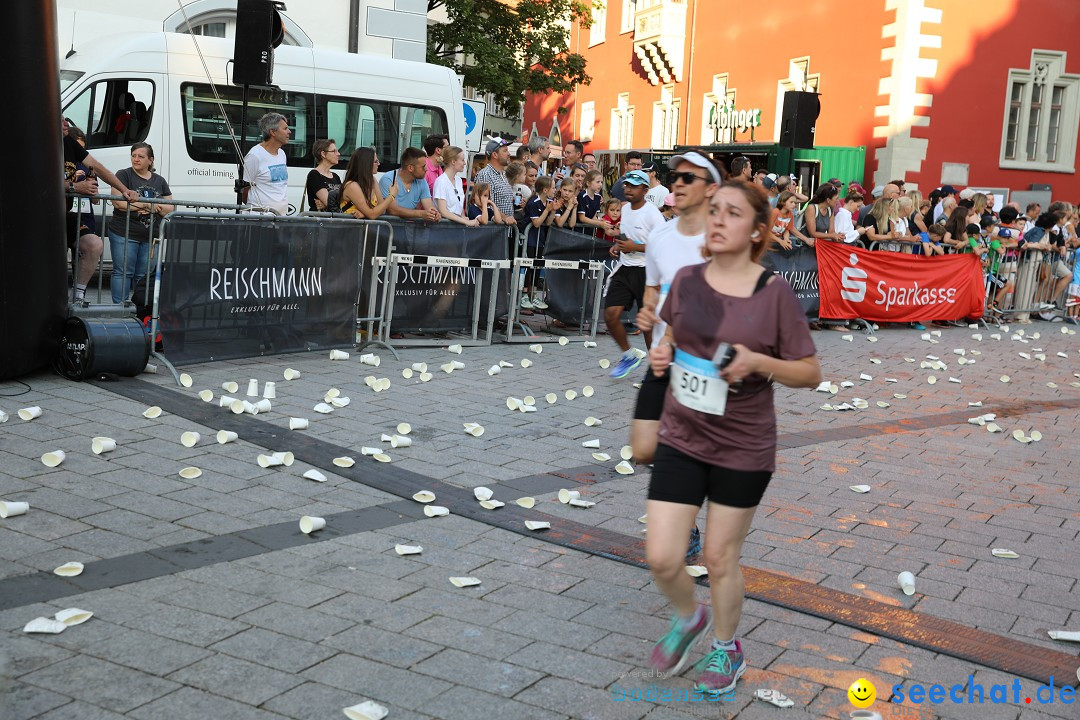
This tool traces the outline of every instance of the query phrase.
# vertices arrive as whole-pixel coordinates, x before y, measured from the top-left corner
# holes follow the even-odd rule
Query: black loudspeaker
[[[57,371],[69,379],[80,381],[104,373],[133,377],[141,373],[146,366],[150,352],[150,338],[142,324],[136,318],[98,319],[71,317],[66,322],[60,342],[60,353],[56,366]]]
[[[798,148],[813,148],[815,139],[815,124],[820,112],[819,94],[813,92],[787,91],[784,96],[784,100],[779,145],[783,147]]]
[[[279,9],[284,9],[283,3],[272,0],[238,0],[233,65],[233,84],[267,86],[272,84],[274,48],[280,45],[284,38],[284,28]]]

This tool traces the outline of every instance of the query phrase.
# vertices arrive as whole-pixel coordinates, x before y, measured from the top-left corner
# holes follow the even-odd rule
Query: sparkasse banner
[[[930,320],[956,320],[982,316],[984,309],[984,288],[980,260],[973,254],[928,257],[881,251],[872,251],[831,242],[818,242],[816,246],[818,263],[821,318],[848,319],[858,318],[878,322],[910,322]]]

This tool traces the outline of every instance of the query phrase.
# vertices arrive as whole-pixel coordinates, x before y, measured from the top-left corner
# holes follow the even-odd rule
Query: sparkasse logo
[[[861,302],[865,299],[867,287],[866,281],[867,273],[863,269],[856,267],[859,258],[853,252],[849,257],[850,267],[845,267],[842,272],[841,279],[841,295],[843,299],[853,302]]]

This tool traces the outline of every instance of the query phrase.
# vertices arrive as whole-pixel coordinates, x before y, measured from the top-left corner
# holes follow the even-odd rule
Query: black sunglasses
[[[708,182],[707,179],[697,175],[694,172],[688,171],[682,172],[670,172],[667,177],[667,182],[669,186],[674,184],[677,181],[682,181],[683,184],[691,184],[695,181],[700,180]]]

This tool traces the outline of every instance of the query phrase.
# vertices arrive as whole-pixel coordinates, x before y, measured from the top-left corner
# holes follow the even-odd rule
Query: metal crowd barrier
[[[595,340],[600,316],[604,285],[605,266],[603,262],[586,260],[578,261],[552,260],[520,257],[514,259],[510,295],[511,299],[510,316],[507,326],[507,335],[501,339],[508,343],[554,342],[560,339],[558,335],[539,336],[524,331],[526,327],[521,320],[521,308],[517,301],[521,288],[521,269],[542,269],[546,272],[554,270],[569,270],[586,273],[587,285],[593,286],[591,315],[586,319],[585,312],[588,303],[583,303],[581,320],[579,328],[580,339]],[[526,333],[521,337],[514,337],[513,332],[515,327],[519,327]],[[588,334],[584,333],[588,326]]]
[[[471,324],[468,336],[457,340],[457,344],[465,346],[484,346],[492,344],[498,298],[499,272],[509,268],[511,264],[509,260],[478,259],[392,253],[388,259],[378,257],[373,259],[376,268],[384,268],[387,279],[384,289],[382,321],[379,327],[377,342],[386,346],[427,346],[443,344],[441,339],[434,341],[430,338],[391,338],[394,306],[398,277],[398,269],[403,266],[423,266],[478,269],[473,295]],[[480,324],[485,270],[492,270],[483,333],[481,337]],[[378,272],[372,273],[371,302],[374,302]]]

